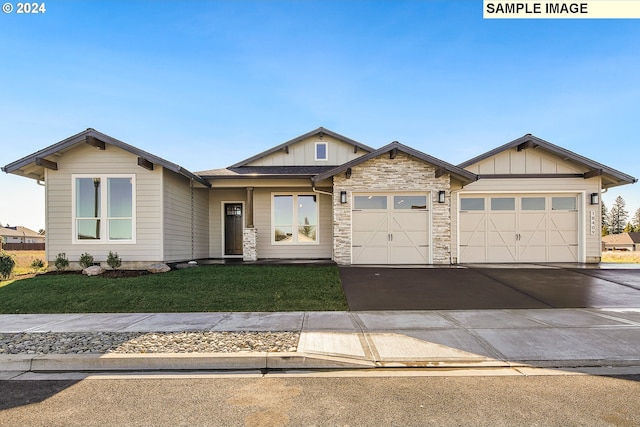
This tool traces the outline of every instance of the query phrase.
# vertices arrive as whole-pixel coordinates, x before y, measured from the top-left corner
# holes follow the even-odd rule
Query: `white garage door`
[[[425,194],[355,194],[353,202],[352,223],[352,264],[424,264],[429,263],[429,196]]]
[[[459,261],[463,263],[484,262],[494,263],[527,262],[578,262],[578,195],[542,195],[466,195],[460,197],[460,250]]]

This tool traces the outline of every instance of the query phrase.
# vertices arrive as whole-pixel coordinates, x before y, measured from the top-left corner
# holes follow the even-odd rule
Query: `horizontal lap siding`
[[[107,145],[105,151],[86,145],[80,145],[57,159],[58,171],[48,170],[46,180],[47,254],[48,260],[51,264],[58,253],[65,252],[71,262],[77,261],[82,253],[87,252],[93,256],[96,261],[105,261],[109,251],[117,252],[124,262],[133,261],[161,261],[160,216],[160,192],[161,168],[157,167],[153,172],[137,166],[137,157],[119,148]],[[136,178],[136,228],[137,238],[135,244],[104,243],[92,244],[72,243],[73,227],[72,174],[134,174]]]
[[[193,255],[192,251],[192,237],[191,188],[190,180],[173,172],[165,170],[163,175],[164,211],[164,260],[168,262],[175,261],[182,261],[201,258],[208,258],[209,250],[209,204],[208,199],[209,189],[194,188],[193,203],[194,207],[193,222]]]
[[[333,233],[331,199],[328,195],[318,194],[319,210],[319,244],[279,245],[273,244],[271,236],[272,231],[271,196],[273,192],[282,193],[298,193],[313,194],[311,188],[306,189],[296,188],[256,188],[254,194],[255,213],[254,220],[257,231],[257,250],[259,259],[272,258],[291,259],[295,258],[302,259],[328,259],[332,257],[332,243]]]

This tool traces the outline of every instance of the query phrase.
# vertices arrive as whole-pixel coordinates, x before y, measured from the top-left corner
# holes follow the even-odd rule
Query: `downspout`
[[[312,187],[312,191],[316,193],[331,196],[333,197],[333,193],[327,192],[320,190],[316,189],[314,180],[315,179],[311,178]]]

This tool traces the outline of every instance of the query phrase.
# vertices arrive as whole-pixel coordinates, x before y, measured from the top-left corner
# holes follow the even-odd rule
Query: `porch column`
[[[257,261],[257,231],[254,225],[254,187],[246,187],[246,197],[245,220],[246,226],[243,230],[243,261]]]
[[[254,207],[253,209],[254,201],[254,187],[246,187],[246,207],[245,211],[246,219],[246,228],[254,228],[254,213],[253,215]]]

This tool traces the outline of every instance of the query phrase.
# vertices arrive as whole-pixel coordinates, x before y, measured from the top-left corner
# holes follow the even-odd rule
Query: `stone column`
[[[243,228],[243,261],[257,261],[257,228]]]

